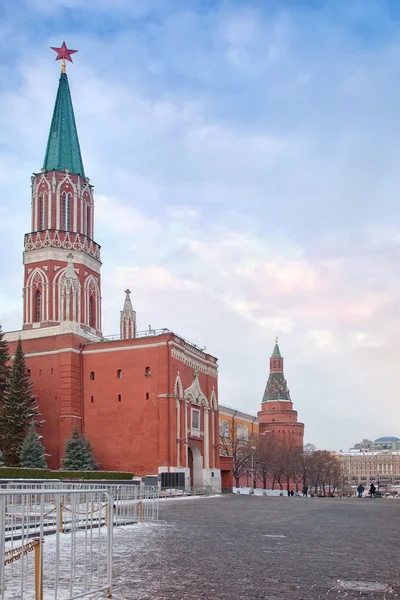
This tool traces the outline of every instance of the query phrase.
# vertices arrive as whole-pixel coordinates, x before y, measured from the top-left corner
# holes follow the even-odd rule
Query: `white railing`
[[[150,486],[101,482],[90,483],[70,482],[44,481],[37,483],[22,481],[13,481],[6,484],[6,488],[12,490],[16,489],[25,490],[33,489],[50,490],[56,489],[69,491],[87,489],[100,491],[101,490],[107,491],[113,497],[113,525],[120,526],[132,524],[143,521],[157,521],[159,517],[159,488],[156,486]]]
[[[78,490],[56,489],[40,489],[0,491],[0,598],[4,600],[15,599],[28,600],[67,599],[112,597],[113,527],[107,526],[114,522],[112,494],[105,490],[83,488]]]

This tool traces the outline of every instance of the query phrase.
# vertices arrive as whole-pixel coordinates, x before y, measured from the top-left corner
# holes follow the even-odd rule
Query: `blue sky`
[[[24,0],[0,6],[0,248],[1,256],[0,319],[5,329],[18,329],[21,324],[22,251],[23,235],[30,228],[30,174],[41,169],[60,69],[49,47],[66,43],[79,51],[68,71],[85,169],[96,190],[96,241],[103,246],[103,332],[116,334],[126,286],[130,286],[140,328],[169,327],[219,357],[220,366],[220,402],[251,412],[258,411],[268,373],[268,360],[277,334],[285,360],[285,371],[299,418],[306,422],[306,440],[321,448],[346,449],[359,438],[399,435],[400,405],[397,392],[400,343],[399,190],[400,4],[395,0],[272,0],[268,1],[154,0]]]

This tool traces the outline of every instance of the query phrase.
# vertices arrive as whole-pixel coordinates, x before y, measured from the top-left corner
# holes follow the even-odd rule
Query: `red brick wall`
[[[85,432],[93,447],[96,459],[102,469],[132,471],[137,475],[157,473],[159,466],[177,466],[177,414],[174,387],[179,372],[183,391],[193,385],[194,369],[189,353],[184,361],[171,357],[173,334],[167,334],[154,337],[107,342],[89,343],[79,336],[72,334],[23,341],[23,347],[34,384],[33,392],[38,398],[44,424],[41,431],[46,450],[51,455],[48,460],[50,468],[59,468],[65,443],[75,425]],[[219,417],[217,411],[209,414],[209,466],[219,468]],[[200,371],[198,375],[201,388],[209,401],[213,390],[218,393],[216,377]],[[183,399],[180,403],[180,439],[185,439],[185,404]],[[189,438],[189,444],[198,445],[204,457],[204,438]],[[180,442],[180,466],[186,466],[186,445]],[[201,411],[201,429],[204,430],[204,409],[196,405]],[[212,439],[212,415],[214,415],[215,442]],[[10,352],[14,352],[16,343],[10,343]],[[188,425],[190,429],[190,404]],[[90,379],[93,371],[95,380]],[[121,370],[121,377],[116,376]],[[146,374],[149,367],[150,375]]]
[[[81,427],[82,408],[81,403],[80,374],[80,344],[84,339],[72,334],[25,340],[21,345],[26,355],[26,364],[31,373],[31,379],[33,383],[33,393],[37,396],[41,415],[44,422],[40,430],[48,455],[47,460],[50,468],[58,468],[63,451],[65,440],[69,437],[74,425]],[[10,342],[9,347],[11,356],[15,353],[16,342]]]

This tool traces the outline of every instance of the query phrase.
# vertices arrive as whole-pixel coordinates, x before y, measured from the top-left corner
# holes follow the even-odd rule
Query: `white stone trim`
[[[158,342],[160,343],[149,344],[145,344],[133,346],[125,346],[109,348],[105,348],[94,350],[84,350],[82,354],[91,354],[111,352],[119,351],[132,350],[137,350],[143,348],[150,348],[159,347],[167,345],[167,342]]]
[[[76,189],[73,196],[73,231],[76,232],[78,231],[77,223],[78,207],[78,199]]]
[[[26,352],[25,355],[27,357],[39,357],[52,355],[56,355],[64,353],[70,353],[79,354],[81,353],[77,350],[73,348],[64,348],[57,350],[50,351],[34,352],[30,352],[32,353]],[[10,358],[14,359],[14,355]]]
[[[206,364],[218,369],[218,365],[215,360],[210,360],[200,355],[204,353],[203,352],[192,347],[187,343],[183,341],[183,345],[177,340],[183,339],[176,336],[174,340],[171,340],[170,344],[176,348],[191,355],[194,358]]]
[[[45,248],[60,249],[65,249],[69,251],[79,251],[84,253],[100,262],[100,247],[96,242],[80,233],[60,230],[47,230],[43,237],[43,232],[33,231],[25,236],[24,251],[40,250]]]
[[[190,402],[198,406],[203,406],[208,407],[209,405],[207,398],[201,389],[198,377],[195,375],[194,379],[190,387],[184,391],[184,398]]]
[[[173,346],[171,349],[171,357],[191,367],[196,370],[212,377],[217,378],[218,376],[218,372],[215,364],[212,366],[209,365],[207,361],[200,358],[196,356],[196,358],[188,356],[189,350],[182,350],[179,345],[174,343],[175,342],[170,342],[171,346]]]
[[[83,418],[82,416],[78,415],[65,415],[61,414],[60,417],[60,419],[71,418],[78,419],[82,420]]]
[[[238,408],[238,410],[219,404],[218,408],[220,416],[225,415],[223,416],[233,417],[250,423],[259,424],[259,419],[254,415],[240,411]]]
[[[71,249],[53,248],[48,248],[44,249],[24,251],[23,256],[23,264],[26,265],[41,262],[53,261],[68,262],[67,256],[71,251]],[[74,263],[83,265],[98,274],[100,274],[101,262],[91,257],[85,253],[72,250],[74,253]]]
[[[178,370],[176,377],[174,385],[174,394],[177,398],[181,398],[180,399],[184,397],[184,392],[182,382],[181,380],[179,371]]]
[[[18,341],[19,337],[22,340],[35,339],[49,337],[71,333],[76,334],[90,341],[99,341],[100,337],[90,332],[88,332],[80,328],[78,324],[71,321],[67,321],[55,326],[43,327],[37,329],[21,330],[9,332],[5,334],[5,339],[9,342]]]

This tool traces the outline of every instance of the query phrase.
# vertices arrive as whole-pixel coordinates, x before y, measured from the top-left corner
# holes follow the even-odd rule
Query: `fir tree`
[[[27,433],[30,425],[39,414],[36,404],[34,395],[32,395],[32,384],[29,377],[26,366],[24,353],[22,347],[21,340],[19,340],[17,346],[14,358],[3,399],[0,416],[0,426],[1,444],[4,460],[6,466],[19,466],[20,462],[20,449]]]
[[[36,431],[35,425],[32,421],[29,431],[22,444],[20,450],[20,463],[22,468],[47,468],[47,464],[45,458],[45,449],[40,441],[41,436]]]
[[[6,385],[9,374],[9,368],[8,363],[10,359],[8,349],[8,345],[4,337],[4,333],[0,324],[0,403],[3,402]]]
[[[79,433],[78,429],[75,427],[70,438],[67,441],[65,447],[65,457],[62,462],[63,469],[70,471],[92,471],[97,469],[97,465],[95,461],[92,448],[90,443],[84,435]]]

